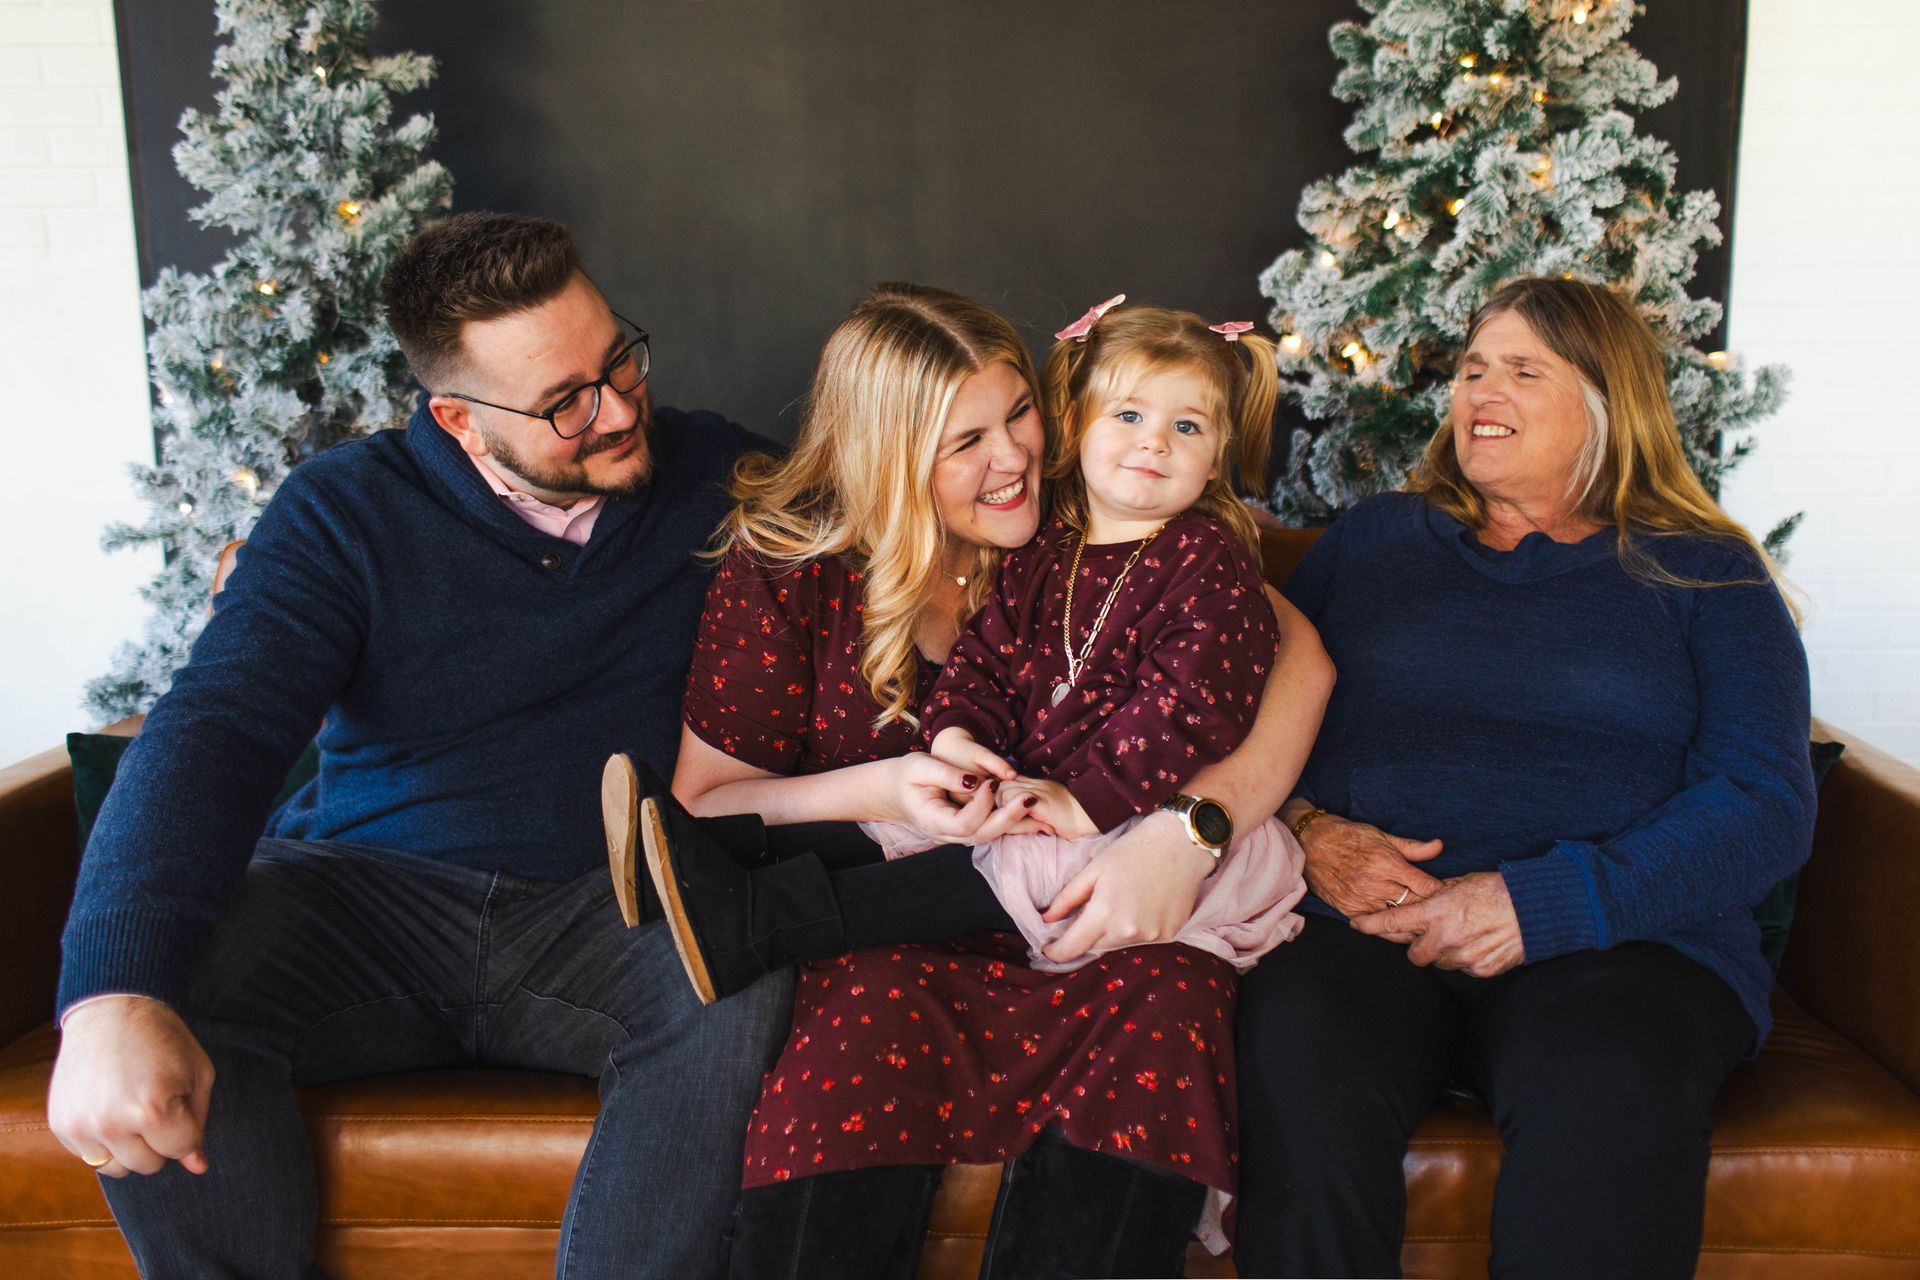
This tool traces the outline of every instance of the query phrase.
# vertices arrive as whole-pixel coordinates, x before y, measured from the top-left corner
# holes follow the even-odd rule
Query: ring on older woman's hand
[[[97,1159],[83,1155],[79,1158],[91,1168],[98,1169],[110,1162],[112,1158],[111,1151],[101,1153]]]
[[[1410,886],[1403,886],[1403,890],[1399,898],[1395,899],[1391,905],[1397,907],[1403,904],[1406,900],[1410,892]]]

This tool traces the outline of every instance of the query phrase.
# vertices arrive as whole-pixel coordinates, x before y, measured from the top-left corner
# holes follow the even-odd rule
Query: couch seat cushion
[[[1776,1030],[1762,1055],[1736,1072],[1717,1106],[1701,1274],[1761,1273],[1818,1254],[1848,1274],[1912,1274],[1920,1261],[1920,1100],[1881,1067],[1775,992]],[[539,1233],[556,1230],[595,1109],[594,1085],[583,1078],[517,1072],[467,1071],[391,1075],[313,1088],[301,1095],[317,1162],[325,1228],[363,1240],[380,1230],[431,1249],[436,1228],[496,1228],[539,1251]],[[0,1259],[19,1256],[40,1233],[112,1226],[95,1180],[45,1129],[44,1100],[56,1039],[49,1026],[0,1051]],[[1407,1262],[1420,1275],[1465,1274],[1484,1268],[1493,1180],[1502,1148],[1482,1109],[1448,1099],[1417,1130],[1406,1163],[1410,1189]],[[934,1215],[923,1274],[973,1275],[999,1179],[988,1169],[964,1169],[949,1177]],[[525,1271],[524,1249],[490,1263],[476,1256],[464,1272],[470,1280]],[[342,1256],[323,1240],[322,1255]]]

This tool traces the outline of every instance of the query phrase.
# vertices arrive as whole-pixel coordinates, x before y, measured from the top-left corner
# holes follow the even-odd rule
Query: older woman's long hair
[[[1012,326],[988,307],[942,289],[904,283],[881,283],[872,289],[828,338],[816,368],[801,429],[785,460],[750,454],[737,467],[731,489],[737,503],[720,528],[715,555],[739,544],[770,565],[790,566],[825,555],[845,555],[865,576],[861,673],[880,709],[875,728],[897,719],[916,727],[917,625],[944,572],[945,535],[934,502],[931,480],[939,439],[955,395],[966,379],[999,360],[1014,366],[1031,388],[1037,383],[1029,351]],[[965,613],[977,609],[990,589],[998,553],[982,550],[970,575]]]
[[[1569,363],[1580,377],[1588,434],[1569,483],[1578,515],[1616,529],[1620,560],[1631,575],[1648,583],[1700,587],[1759,582],[1759,577],[1712,583],[1682,578],[1665,569],[1642,545],[1641,536],[1695,535],[1722,539],[1750,550],[1798,620],[1800,610],[1782,582],[1778,567],[1750,531],[1720,508],[1688,464],[1669,397],[1662,342],[1632,304],[1603,286],[1558,278],[1526,277],[1503,284],[1471,318],[1465,346],[1470,347],[1481,326],[1497,315],[1511,313],[1522,319],[1549,350]],[[1407,488],[1470,528],[1480,529],[1486,520],[1486,503],[1459,466],[1450,414],[1433,435]]]

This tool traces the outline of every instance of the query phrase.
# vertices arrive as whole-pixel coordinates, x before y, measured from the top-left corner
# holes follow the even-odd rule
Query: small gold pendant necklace
[[[1074,592],[1086,539],[1084,532],[1076,545],[1068,582],[1062,624],[1063,647],[1068,669],[1066,679],[1054,685],[1051,695],[1051,705],[1058,706],[1063,702],[1084,669],[1093,647],[1127,575],[1150,543],[1156,538],[1161,530],[1157,529],[1141,542],[1128,557],[1098,611],[1079,654],[1075,654],[1071,632]]]

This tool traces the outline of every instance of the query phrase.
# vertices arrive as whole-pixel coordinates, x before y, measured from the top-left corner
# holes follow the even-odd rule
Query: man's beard
[[[526,482],[552,494],[630,496],[644,488],[650,480],[652,465],[650,430],[653,424],[650,400],[642,400],[637,407],[637,419],[633,427],[622,433],[606,435],[587,432],[588,440],[581,446],[574,461],[557,464],[543,464],[527,459],[504,440],[482,432],[488,451],[502,466]],[[598,483],[588,478],[585,462],[594,455],[620,448],[636,432],[641,437],[635,447],[641,452],[642,465],[636,472],[614,484]]]

